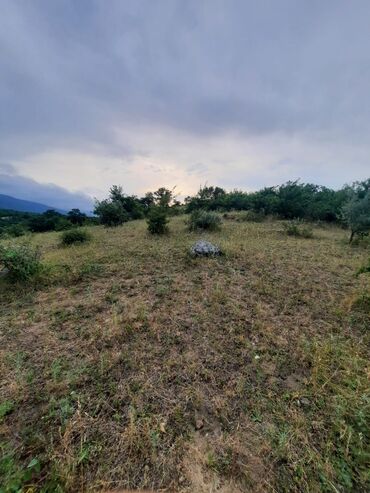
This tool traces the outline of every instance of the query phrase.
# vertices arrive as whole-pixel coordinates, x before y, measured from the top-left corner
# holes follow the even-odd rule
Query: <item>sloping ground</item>
[[[158,239],[147,235],[145,222],[138,221],[113,230],[90,228],[94,239],[89,245],[60,249],[56,234],[36,235],[32,241],[41,245],[50,268],[49,281],[34,288],[11,288],[1,279],[0,360],[0,427],[2,454],[0,466],[0,491],[15,491],[22,485],[25,491],[102,491],[118,488],[150,488],[162,491],[205,492],[359,492],[368,490],[367,466],[369,409],[368,374],[369,274],[354,275],[369,254],[362,248],[350,248],[345,242],[345,233],[338,229],[318,229],[313,239],[286,238],[279,222],[256,224],[226,221],[221,232],[207,236],[222,247],[227,255],[213,259],[190,259],[186,251],[193,241],[205,235],[186,232],[183,217],[170,220],[171,235]]]

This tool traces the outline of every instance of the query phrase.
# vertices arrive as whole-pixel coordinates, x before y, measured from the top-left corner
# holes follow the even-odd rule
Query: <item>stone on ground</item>
[[[221,255],[221,251],[219,247],[215,245],[210,242],[203,240],[198,240],[190,249],[190,253],[194,256],[212,256]]]

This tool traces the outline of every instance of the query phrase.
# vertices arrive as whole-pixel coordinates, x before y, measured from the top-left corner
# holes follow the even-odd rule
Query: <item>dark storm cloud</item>
[[[7,161],[48,149],[62,147],[87,149],[100,144],[111,154],[126,155],[142,151],[114,138],[113,129],[133,125],[167,126],[198,136],[220,135],[231,132],[247,138],[277,134],[307,136],[318,140],[337,141],[366,146],[370,129],[370,109],[368,94],[370,78],[370,40],[369,36],[370,4],[367,0],[348,1],[344,0],[279,0],[246,1],[242,0],[163,0],[155,1],[85,0],[0,0],[1,11],[0,30],[0,151]]]
[[[26,200],[37,201],[51,207],[67,210],[74,208],[79,208],[87,212],[91,212],[93,205],[92,200],[87,196],[80,193],[73,193],[61,187],[51,184],[41,184],[34,180],[18,174],[14,167],[8,164],[0,164],[0,194],[8,195]]]

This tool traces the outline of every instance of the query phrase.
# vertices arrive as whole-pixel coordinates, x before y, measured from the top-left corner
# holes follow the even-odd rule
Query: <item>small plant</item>
[[[15,245],[6,246],[0,245],[0,265],[8,271],[8,276],[15,281],[27,281],[42,270],[42,265],[40,261],[40,250],[32,248],[29,244],[13,244]]]
[[[1,493],[7,493],[25,491],[34,491],[33,482],[34,484],[33,478],[40,473],[41,465],[37,457],[32,458],[27,465],[21,463],[15,455],[14,451],[10,444],[0,443],[0,475],[2,482],[0,489]]]
[[[62,245],[67,246],[69,246],[73,244],[79,244],[84,243],[90,240],[91,238],[88,232],[83,229],[74,229],[68,230],[62,233],[61,240]]]
[[[167,225],[168,221],[167,214],[166,210],[162,207],[158,207],[154,206],[149,211],[147,220],[148,226],[148,231],[152,234],[163,234],[168,232],[168,227]]]
[[[285,231],[288,236],[293,236],[303,238],[313,238],[313,231],[311,227],[307,224],[299,220],[294,220],[290,221],[286,222],[288,223],[284,223],[284,227]]]
[[[209,211],[201,210],[196,210],[191,213],[188,223],[188,226],[190,231],[202,230],[215,231],[219,230],[221,226],[221,218],[217,213]]]

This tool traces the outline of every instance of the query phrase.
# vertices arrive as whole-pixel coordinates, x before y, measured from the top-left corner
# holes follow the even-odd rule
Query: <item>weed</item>
[[[32,458],[25,466],[20,464],[17,460],[15,454],[10,445],[0,444],[1,453],[0,460],[0,477],[2,480],[2,484],[0,488],[1,493],[9,493],[25,491],[33,491],[32,480],[35,475],[39,474],[41,467],[39,460],[36,458]]]

